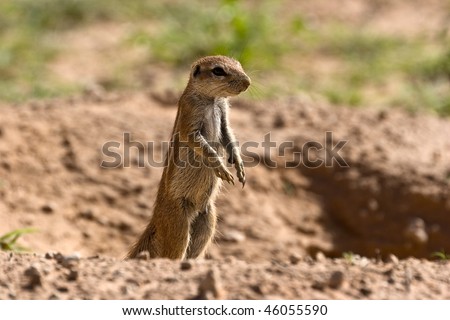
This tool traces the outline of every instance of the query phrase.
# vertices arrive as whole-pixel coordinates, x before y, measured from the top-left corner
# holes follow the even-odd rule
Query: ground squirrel
[[[128,258],[133,258],[143,251],[148,251],[151,258],[160,257],[175,259],[192,259],[202,256],[215,231],[216,221],[215,199],[221,184],[221,179],[234,185],[234,178],[221,159],[225,150],[228,156],[228,162],[235,165],[239,181],[244,185],[246,180],[243,163],[237,143],[229,125],[228,114],[229,105],[228,97],[237,95],[247,89],[251,82],[238,61],[224,56],[209,56],[197,60],[192,66],[189,81],[178,103],[178,110],[172,134],[171,142],[155,203],[153,215],[145,230],[128,254]]]

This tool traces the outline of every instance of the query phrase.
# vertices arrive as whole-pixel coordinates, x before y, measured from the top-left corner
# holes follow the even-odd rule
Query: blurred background
[[[9,102],[19,102],[34,99],[72,95],[88,90],[150,90],[182,89],[186,81],[186,72],[192,61],[200,56],[214,54],[225,54],[239,59],[254,80],[255,85],[247,97],[259,99],[302,93],[335,105],[401,107],[414,111],[424,109],[443,115],[450,115],[450,2],[446,0],[407,0],[301,1],[290,0],[278,1],[265,0],[255,1],[222,0],[210,1],[94,0],[2,0],[0,4],[0,99]]]

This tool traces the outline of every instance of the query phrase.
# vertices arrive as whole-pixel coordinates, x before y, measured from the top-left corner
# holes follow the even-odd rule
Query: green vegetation
[[[442,251],[433,252],[431,255],[431,257],[436,258],[439,260],[444,261],[450,260],[450,254],[447,254],[445,250],[440,250]]]
[[[233,0],[220,0],[205,2],[175,0],[158,2],[150,0],[121,1],[117,0],[2,0],[0,7],[0,100],[19,101],[27,99],[72,94],[84,89],[82,84],[61,79],[51,68],[52,62],[64,55],[66,32],[79,30],[94,25],[126,24],[126,32],[120,34],[118,53],[135,50],[146,53],[141,60],[124,54],[119,65],[110,61],[107,56],[96,63],[109,65],[111,70],[109,77],[98,81],[108,89],[120,89],[132,83],[142,83],[139,78],[146,66],[158,65],[174,69],[187,67],[197,57],[210,54],[223,54],[233,56],[240,60],[253,78],[260,95],[271,97],[276,91],[285,94],[306,93],[325,97],[332,104],[357,106],[368,105],[399,106],[414,110],[428,109],[442,115],[450,115],[450,44],[444,32],[432,37],[384,34],[363,26],[357,27],[348,23],[325,19],[319,23],[297,12],[289,12],[287,3],[271,0],[248,2]]]
[[[208,2],[198,6],[186,1],[174,1],[161,8],[161,27],[156,34],[149,34],[144,31],[139,31],[133,35],[132,40],[148,46],[153,58],[179,65],[189,64],[201,55],[218,54],[233,56],[240,60],[245,65],[251,64],[268,67],[273,67],[277,62],[279,55],[283,53],[285,45],[282,40],[285,35],[277,33],[277,22],[272,15],[267,13],[273,11],[275,6],[273,1],[264,1],[252,8],[245,7],[242,1],[234,0],[223,0],[215,2]]]
[[[38,1],[30,0],[2,0],[0,4],[0,100],[15,101],[21,101],[30,98],[43,98],[71,94],[81,89],[76,84],[64,83],[49,71],[48,64],[58,56],[58,36],[65,31],[91,23],[105,21],[124,21],[137,16],[142,16],[147,10],[141,10],[146,2],[137,0],[138,6],[132,4],[124,5],[124,1],[112,0],[42,0]]]
[[[327,97],[332,104],[355,105],[375,105],[400,106],[415,110],[424,108],[428,108],[444,115],[450,114],[450,85],[449,81],[450,57],[450,45],[444,41],[436,43],[429,43],[420,38],[404,38],[396,36],[377,34],[363,29],[355,30],[343,25],[333,25],[324,27],[319,30],[305,30],[301,35],[304,39],[304,49],[305,55],[315,56],[320,59],[333,61],[338,67],[330,69],[324,77],[315,79],[307,89],[315,90]]]
[[[355,255],[353,252],[349,251],[350,252],[343,252],[342,256],[346,262],[350,264],[354,262],[356,256]]]
[[[29,249],[20,245],[17,244],[17,241],[22,235],[31,233],[36,232],[36,230],[32,228],[26,228],[22,229],[18,229],[5,234],[1,236],[0,237],[0,250],[7,251],[19,252],[28,251]]]

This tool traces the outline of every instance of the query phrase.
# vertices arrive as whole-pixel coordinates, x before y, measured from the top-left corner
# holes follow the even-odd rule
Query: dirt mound
[[[204,267],[180,277],[187,282],[189,295],[195,294],[197,278],[213,266],[228,268],[234,274],[249,272],[254,283],[266,283],[271,288],[275,285],[268,270],[299,256],[315,256],[319,251],[330,257],[341,257],[345,251],[382,260],[392,253],[400,257],[430,258],[433,251],[450,252],[450,210],[449,191],[450,161],[450,120],[396,111],[336,108],[298,98],[263,103],[235,100],[231,112],[231,121],[242,147],[247,146],[246,160],[248,181],[245,188],[225,186],[217,204],[220,217],[217,237],[206,258],[214,260],[197,262]],[[148,221],[162,170],[160,164],[164,156],[160,142],[168,140],[176,112],[173,101],[140,94],[93,94],[73,99],[35,102],[19,106],[0,106],[0,234],[27,226],[38,228],[39,232],[24,236],[22,243],[41,255],[50,250],[62,252],[78,252],[85,257],[99,254],[121,259]],[[301,283],[317,272],[327,274],[345,263],[340,260],[326,260],[309,271],[309,263],[288,267],[279,280],[285,280],[286,289],[262,289],[263,295],[250,288],[248,292],[234,291],[240,280],[226,275],[233,284],[227,284],[230,298],[263,298],[273,291],[283,297],[363,297],[360,286],[351,284],[347,293],[320,290],[301,294],[301,289],[312,286],[310,279],[299,287],[292,283],[292,278]],[[107,258],[98,260],[83,260],[79,263],[87,285],[103,263],[108,272],[146,268],[143,262],[121,262]],[[28,267],[35,262],[58,269],[55,280],[67,273],[41,257],[2,255],[2,259]],[[54,293],[59,297],[119,297],[109,292],[82,290],[76,286],[67,293]],[[429,267],[430,282],[440,264],[410,259],[401,268],[411,265]],[[377,293],[375,288],[370,297],[409,297],[406,291],[394,289]],[[128,296],[162,298],[163,294],[144,286]],[[117,151],[126,165],[115,166],[102,149],[107,142],[108,151]],[[167,268],[165,275],[170,278],[171,270],[178,270],[179,263],[151,261],[151,265]],[[25,271],[8,263],[2,268],[13,277],[22,276]],[[329,161],[333,153],[341,156],[340,164],[313,166],[319,161]],[[380,264],[373,273],[376,279],[384,279],[387,266]],[[16,293],[17,297],[48,297],[46,291],[42,294],[32,292]],[[269,133],[276,146],[266,151],[262,142]],[[350,279],[361,279],[369,271],[357,267]],[[8,293],[18,290],[20,283],[2,282]],[[424,292],[410,297],[432,297],[434,293]],[[229,256],[244,262],[222,263]],[[124,133],[129,133],[129,144],[124,142]],[[187,298],[174,292],[171,297]],[[134,272],[129,278],[138,277]]]
[[[366,256],[395,254],[401,257],[413,256],[428,258],[436,250],[450,250],[449,188],[450,160],[449,121],[424,115],[416,116],[397,111],[358,110],[342,108],[337,109],[298,99],[264,103],[235,102],[231,114],[232,124],[242,145],[249,141],[257,142],[257,147],[249,148],[246,156],[248,183],[244,189],[227,186],[217,202],[220,218],[217,242],[210,250],[210,258],[232,256],[249,261],[265,261],[273,259],[285,259],[291,254],[315,254],[318,250],[336,258],[348,250]],[[143,228],[150,215],[162,168],[149,160],[161,163],[164,156],[160,142],[168,140],[176,111],[175,105],[164,105],[144,95],[88,96],[71,100],[34,103],[20,106],[3,106],[0,122],[0,206],[1,232],[25,226],[37,227],[40,232],[26,237],[26,245],[41,253],[50,249],[65,252],[79,252],[84,255],[103,254],[114,257],[122,257]],[[329,150],[308,153],[310,158],[327,159],[340,140],[347,141],[339,152],[348,167],[336,165],[309,168],[303,164],[296,166],[294,154],[306,146],[319,143]],[[102,154],[102,146],[111,141],[122,144],[118,149],[110,145],[109,151],[118,151],[122,156],[129,151],[123,162],[128,167],[104,168],[100,166],[103,159],[110,164],[115,159]],[[269,132],[277,147],[265,151],[262,143]],[[279,145],[290,140],[292,144],[281,157]],[[124,133],[130,133],[130,143],[124,144]],[[256,158],[262,164],[252,165]],[[285,168],[287,163],[296,168]],[[328,130],[333,136],[325,136]]]

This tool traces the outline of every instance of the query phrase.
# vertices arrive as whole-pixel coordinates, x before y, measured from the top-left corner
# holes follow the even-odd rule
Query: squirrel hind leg
[[[186,253],[190,237],[190,224],[195,214],[195,211],[192,204],[184,198],[180,201],[165,201],[162,205],[155,207],[154,213],[149,224],[134,246],[131,249],[127,257],[130,258],[136,258],[139,253],[143,251],[148,251],[151,258],[183,259]]]
[[[189,247],[187,248],[186,259],[195,259],[203,256],[215,232],[216,225],[217,219],[215,207],[211,202],[204,211],[200,212],[193,222],[191,223],[190,230],[190,240]]]

